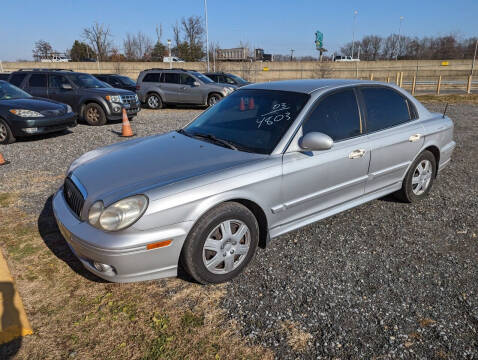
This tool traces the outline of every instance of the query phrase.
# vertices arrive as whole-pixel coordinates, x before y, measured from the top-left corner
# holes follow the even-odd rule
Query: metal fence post
[[[440,91],[441,85],[442,76],[440,75],[438,79],[437,87],[436,91],[436,95],[440,95]]]
[[[472,76],[473,75],[469,75],[468,78],[467,86],[467,90],[466,90],[468,94],[471,94],[472,77]]]
[[[403,72],[400,72],[400,77],[399,86],[402,87],[403,83]]]
[[[390,76],[388,76],[387,79],[387,83],[390,83]]]
[[[370,80],[373,80],[374,78],[374,76],[373,71],[370,75]]]
[[[398,87],[399,83],[400,72],[398,72],[397,71],[396,80],[395,82]]]
[[[415,93],[416,87],[416,75],[414,75],[412,85],[412,95],[416,94]]]

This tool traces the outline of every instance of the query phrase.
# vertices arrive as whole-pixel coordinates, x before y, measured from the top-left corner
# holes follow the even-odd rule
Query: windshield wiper
[[[190,136],[204,139],[209,140],[217,144],[219,144],[234,150],[238,150],[238,148],[232,143],[226,140],[218,138],[211,134],[191,133],[189,133]]]

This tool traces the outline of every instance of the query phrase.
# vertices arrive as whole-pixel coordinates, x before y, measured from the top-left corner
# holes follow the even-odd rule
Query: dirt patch
[[[478,104],[478,94],[451,94],[447,95],[419,95],[415,96],[419,101],[429,103],[445,103],[447,102],[451,104]]]
[[[302,352],[306,350],[310,344],[309,343],[313,338],[311,334],[300,329],[298,324],[294,322],[290,321],[286,321],[281,324],[282,331],[286,334],[288,343],[293,350],[297,352]]]
[[[21,347],[16,344],[4,346],[0,351],[0,356],[15,356],[21,359],[54,359],[71,357],[77,359],[108,358],[149,359],[272,359],[272,353],[258,346],[251,346],[240,334],[240,330],[233,320],[226,320],[223,310],[218,306],[226,292],[224,286],[202,286],[178,279],[172,279],[131,284],[118,284],[106,283],[86,272],[70,252],[53,223],[44,222],[38,227],[35,219],[19,210],[18,202],[26,193],[0,193],[0,216],[1,222],[0,241],[24,304],[29,319],[34,329],[34,335],[21,339]],[[9,183],[10,188],[16,187]]]

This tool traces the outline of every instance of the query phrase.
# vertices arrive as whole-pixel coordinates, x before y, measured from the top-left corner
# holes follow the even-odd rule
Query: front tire
[[[0,119],[0,144],[10,144],[16,141],[16,140],[8,124],[2,119]]]
[[[146,99],[146,103],[148,107],[149,108],[154,110],[163,108],[163,103],[161,98],[158,94],[154,93],[152,93],[148,95]]]
[[[226,282],[232,279],[241,273],[254,256],[259,240],[259,227],[256,219],[252,212],[243,205],[233,202],[226,202],[214,208],[201,217],[191,230],[184,244],[181,256],[181,262],[187,272],[197,281],[202,284]]]
[[[222,96],[216,93],[214,93],[209,95],[207,104],[209,107],[214,105],[219,102],[222,98]]]
[[[91,103],[87,104],[84,110],[84,118],[86,122],[90,125],[95,126],[100,126],[105,125],[107,121],[105,113],[103,109],[99,104],[94,103]]]
[[[400,190],[394,194],[397,198],[405,202],[409,202],[410,203],[421,200],[427,196],[431,189],[436,175],[437,166],[435,157],[430,151],[426,150],[420,154],[412,164],[406,175]]]

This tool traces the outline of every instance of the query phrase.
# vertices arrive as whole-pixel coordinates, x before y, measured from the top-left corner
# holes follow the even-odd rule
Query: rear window
[[[394,90],[386,88],[378,87],[365,88],[361,87],[360,89],[365,103],[367,118],[366,116],[367,132],[373,132],[399,125],[408,121],[411,119],[409,108],[407,101],[404,97]]]
[[[28,74],[17,73],[12,75],[10,80],[9,82],[14,85],[16,86],[20,86],[22,82],[26,76]]]
[[[143,82],[160,82],[160,79],[161,73],[149,73],[145,75],[143,79]]]
[[[29,82],[29,86],[32,87],[47,87],[47,75],[45,74],[32,74],[30,77]]]

